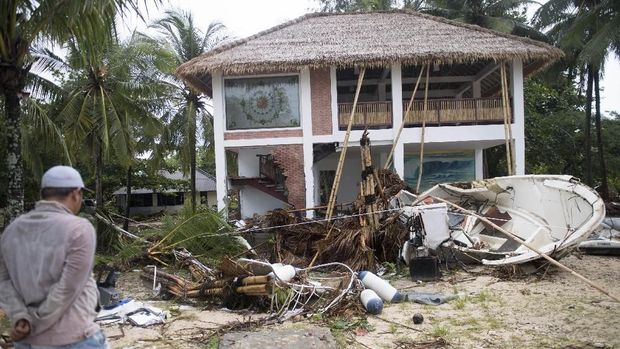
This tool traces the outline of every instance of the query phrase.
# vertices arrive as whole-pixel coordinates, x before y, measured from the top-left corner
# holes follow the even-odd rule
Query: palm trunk
[[[8,174],[7,197],[7,204],[4,216],[4,225],[7,226],[14,219],[23,212],[24,206],[23,167],[21,151],[21,130],[20,126],[21,114],[19,96],[15,90],[5,90],[4,96],[5,102],[7,146],[7,156],[6,167]]]
[[[102,183],[103,156],[101,145],[98,139],[94,141],[96,142],[95,149],[95,190],[96,210],[101,212],[104,206],[103,200]],[[98,220],[97,223],[97,229],[98,237],[102,237],[104,226],[102,222]],[[102,241],[100,238],[98,242]]]
[[[123,227],[124,230],[128,231],[129,227],[129,219],[131,204],[131,187],[132,171],[132,167],[130,166],[127,171],[126,184],[126,192],[125,213],[125,218],[124,222]]]
[[[591,65],[588,65],[587,70],[587,86],[586,95],[585,118],[585,127],[584,131],[585,137],[585,169],[586,184],[593,186],[592,175],[592,171],[591,164],[592,166],[591,155],[591,122],[592,105],[593,83],[593,70]]]
[[[597,141],[597,145],[600,168],[601,184],[600,193],[605,200],[609,198],[608,184],[607,177],[607,171],[604,154],[604,150],[602,138],[601,123],[600,101],[599,80],[599,73],[598,68],[595,72],[594,79],[595,103],[595,122]]]
[[[192,212],[196,212],[196,142],[195,131],[194,135],[191,139],[190,160],[190,169],[191,175],[190,173],[191,199],[191,206]]]

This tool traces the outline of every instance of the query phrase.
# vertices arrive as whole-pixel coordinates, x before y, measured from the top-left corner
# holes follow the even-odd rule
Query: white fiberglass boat
[[[555,258],[561,257],[563,252],[584,240],[598,227],[605,215],[605,209],[603,201],[595,191],[571,176],[555,175],[525,175],[523,176],[510,176],[463,183],[440,184],[419,195],[442,198],[485,217],[495,224],[512,233],[540,251]],[[539,254],[474,216],[454,209],[450,205],[433,203],[429,205],[430,200],[421,206],[401,206],[404,215],[409,217],[419,215],[421,219],[423,232],[421,237],[424,247],[435,252],[447,248],[458,254],[489,265],[521,264],[540,258]]]

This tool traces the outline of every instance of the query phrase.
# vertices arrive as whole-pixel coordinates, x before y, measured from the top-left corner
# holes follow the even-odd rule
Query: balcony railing
[[[389,128],[392,124],[392,103],[388,101],[386,102],[358,102],[354,116],[353,127],[357,129],[364,128],[367,124],[369,128]],[[339,119],[339,126],[341,130],[346,130],[351,112],[352,108],[352,103],[338,103]]]
[[[410,112],[405,119],[405,126],[421,126],[424,115],[426,119],[426,124],[431,126],[469,124],[482,124],[503,123],[502,98],[481,98],[479,99],[429,99],[426,114],[424,112],[424,102],[420,100],[414,101]],[[390,128],[392,124],[392,109],[391,102],[364,102],[358,103],[354,117],[353,124],[354,129],[364,128],[367,124],[369,128]],[[338,103],[339,115],[339,126],[342,131],[346,129],[353,103]],[[403,101],[403,113],[406,112],[408,101]]]
[[[405,119],[405,125],[421,125],[424,116],[426,123],[432,125],[479,124],[499,123],[503,122],[503,117],[502,102],[501,98],[484,98],[480,99],[441,99],[429,100],[426,113],[424,113],[424,101],[414,101],[410,112]],[[405,113],[408,102],[403,102],[403,113]]]

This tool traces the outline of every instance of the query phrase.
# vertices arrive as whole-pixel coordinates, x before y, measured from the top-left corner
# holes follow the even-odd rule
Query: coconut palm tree
[[[102,173],[105,163],[112,160],[127,169],[133,164],[137,150],[136,137],[143,134],[152,138],[157,136],[163,128],[158,115],[166,106],[169,85],[162,83],[162,75],[159,69],[171,65],[171,57],[166,50],[141,40],[138,36],[134,36],[126,43],[117,45],[111,37],[107,42],[99,42],[98,46],[71,40],[67,46],[68,52],[66,61],[47,56],[47,64],[63,72],[67,79],[63,83],[66,94],[59,112],[64,124],[64,136],[75,157],[84,162],[94,163],[95,175],[96,209],[102,210],[104,203],[102,181]]]
[[[591,146],[592,104],[594,99],[595,109],[595,120],[601,182],[601,192],[604,197],[608,197],[607,173],[602,140],[600,107],[599,80],[604,68],[605,59],[610,53],[620,57],[620,2],[612,0],[588,0],[584,1],[570,0],[552,0],[542,5],[535,15],[534,22],[537,27],[542,29],[549,28],[548,33],[555,39],[556,43],[566,51],[571,63],[586,74],[587,80],[585,114],[585,147],[586,153],[584,166],[586,173],[586,183],[592,186]]]
[[[427,0],[427,4],[424,11],[431,14],[475,25],[494,30],[544,41],[548,40],[542,33],[526,25],[525,6],[536,2],[532,0]]]
[[[195,212],[196,200],[196,148],[199,131],[208,146],[213,146],[212,123],[212,116],[208,110],[209,102],[206,97],[202,96],[183,82],[178,79],[171,72],[168,81],[176,87],[176,94],[177,112],[169,115],[169,126],[173,134],[171,140],[173,144],[177,147],[183,170],[190,173],[191,207]],[[211,22],[204,33],[195,24],[193,14],[177,10],[171,10],[166,12],[163,18],[151,25],[159,31],[159,37],[155,38],[162,46],[169,47],[173,52],[177,66],[185,62],[201,55],[227,40],[226,28],[219,22]]]
[[[33,47],[43,43],[61,43],[72,37],[78,38],[93,37],[103,38],[109,34],[117,15],[127,14],[127,10],[137,10],[139,0],[96,0],[90,1],[54,0],[2,0],[0,4],[0,92],[4,100],[5,111],[4,115],[7,139],[7,169],[9,176],[7,187],[8,201],[5,213],[5,225],[23,211],[23,185],[22,178],[23,170],[21,146],[21,130],[22,118],[21,101],[27,94],[25,89],[32,64],[31,52]]]

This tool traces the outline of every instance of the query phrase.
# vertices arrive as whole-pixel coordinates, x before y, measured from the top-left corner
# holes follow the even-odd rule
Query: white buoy
[[[402,295],[392,286],[386,281],[371,272],[367,271],[362,271],[358,273],[358,277],[366,287],[376,292],[384,301],[391,302],[400,302],[402,299]]]
[[[370,289],[364,289],[360,295],[360,299],[364,307],[368,313],[376,315],[381,314],[383,307],[383,303],[382,299],[378,296],[376,292]]]
[[[270,276],[273,278],[277,275],[277,280],[283,281],[287,282],[293,279],[296,274],[296,272],[295,268],[291,265],[283,265],[279,263],[275,263],[277,264],[272,264],[272,267],[274,271],[268,274]]]

